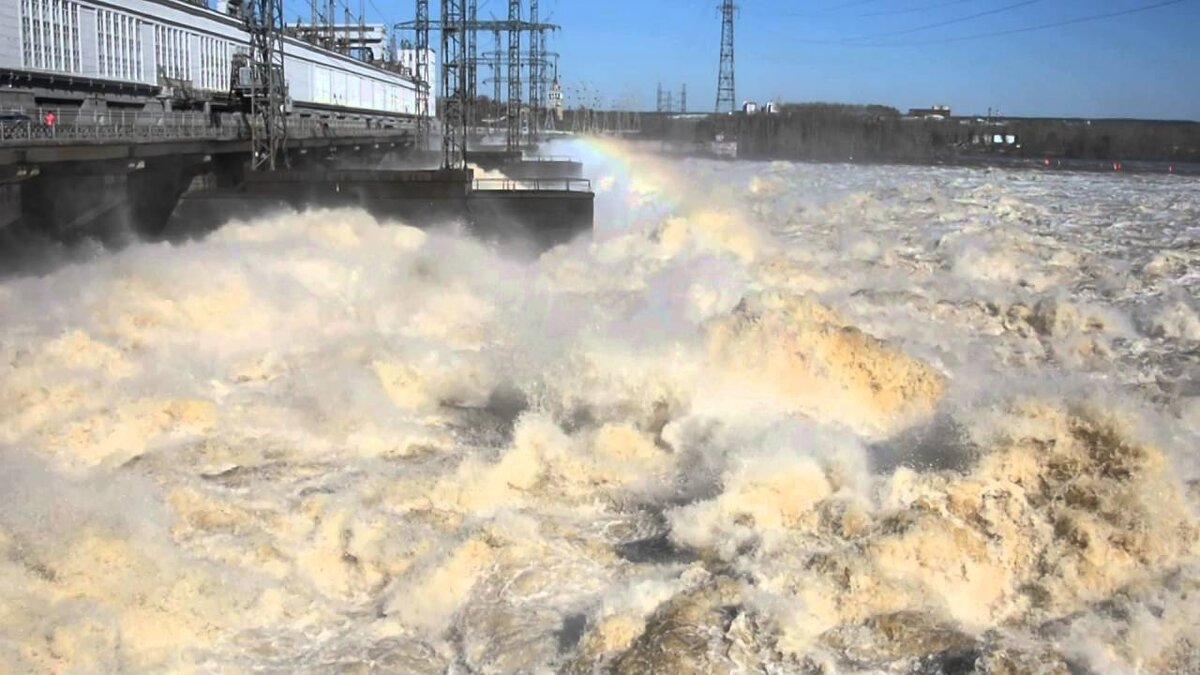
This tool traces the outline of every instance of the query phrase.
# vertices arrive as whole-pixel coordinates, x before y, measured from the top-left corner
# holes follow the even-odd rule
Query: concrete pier
[[[499,170],[509,179],[476,181],[472,172],[413,168],[441,162],[440,156],[417,150],[409,133],[397,130],[390,135],[327,136],[323,128],[301,129],[288,141],[292,170],[258,174],[246,170],[250,143],[240,136],[204,126],[180,126],[174,136],[117,134],[109,138],[92,138],[90,128],[63,127],[53,138],[28,139],[0,146],[0,230],[10,237],[42,237],[63,242],[90,238],[119,243],[132,232],[147,238],[177,238],[215,229],[234,217],[247,218],[281,208],[361,207],[379,218],[424,227],[458,222],[483,238],[525,240],[540,248],[554,246],[591,229],[594,197],[577,161],[541,158],[528,160],[508,151],[473,152],[470,159],[486,170]],[[391,167],[387,171],[360,167]]]
[[[586,179],[560,178],[519,181],[475,181],[471,170],[305,170],[248,174],[240,187],[201,189],[184,195],[167,226],[167,234],[204,231],[235,218],[248,218],[282,210],[351,207],[364,209],[380,220],[389,220],[420,227],[461,224],[483,239],[527,242],[539,249],[549,248],[591,231],[593,224],[594,196]]]

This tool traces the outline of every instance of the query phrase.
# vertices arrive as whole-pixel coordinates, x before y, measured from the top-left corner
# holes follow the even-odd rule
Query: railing
[[[591,192],[591,183],[589,179],[573,178],[505,179],[494,178],[490,179],[478,179],[474,181],[474,189],[478,191],[494,190],[517,191],[555,191],[578,192]]]
[[[527,157],[523,158],[523,161],[532,162],[571,162],[576,160],[569,156],[537,155],[539,156]]]
[[[0,112],[18,112],[29,119],[0,118],[0,145],[54,144],[69,141],[93,142],[111,141],[186,140],[190,139],[217,140],[250,139],[251,130],[242,116],[230,113],[210,114],[191,112],[98,111],[82,115],[75,111],[39,108],[35,109]],[[412,122],[382,124],[356,120],[293,117],[286,120],[289,139],[332,137],[379,136],[412,129]]]

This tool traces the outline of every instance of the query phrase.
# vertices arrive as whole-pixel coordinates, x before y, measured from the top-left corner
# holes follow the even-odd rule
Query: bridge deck
[[[19,123],[0,128],[0,166],[65,162],[134,159],[186,154],[246,153],[250,147],[250,128],[236,116],[226,115],[217,117],[191,113],[131,113],[112,115],[103,119],[79,118],[68,121]],[[412,124],[387,128],[366,126],[360,122],[295,118],[288,122],[288,147],[296,149],[369,144],[407,144],[416,136]]]

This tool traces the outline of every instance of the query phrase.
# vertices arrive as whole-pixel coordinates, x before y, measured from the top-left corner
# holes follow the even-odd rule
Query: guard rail
[[[506,179],[495,178],[488,178],[474,180],[474,189],[478,191],[493,190],[516,191],[540,191],[591,192],[591,183],[590,179],[573,178]]]
[[[0,114],[0,145],[52,144],[67,141],[95,142],[100,141],[201,140],[234,140],[251,138],[251,128],[241,116],[229,114],[207,115],[200,113],[157,113],[110,111],[91,115],[59,115],[50,110],[39,109],[35,111],[18,111],[22,116]],[[326,137],[375,136],[383,133],[412,130],[412,122],[379,124],[369,124],[363,121],[313,118],[292,118],[287,121],[287,137],[296,139]]]

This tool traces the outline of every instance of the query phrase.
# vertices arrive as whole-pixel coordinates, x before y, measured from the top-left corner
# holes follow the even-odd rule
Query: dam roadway
[[[288,120],[289,170],[254,174],[247,170],[251,144],[249,130],[235,115],[209,116],[192,113],[119,115],[107,123],[30,124],[5,130],[0,140],[0,230],[38,234],[65,241],[87,238],[105,239],[131,229],[146,238],[163,238],[215,228],[233,217],[251,217],[282,209],[359,206],[381,219],[395,219],[421,227],[459,221],[486,238],[518,237],[548,248],[591,229],[594,197],[577,161],[524,160],[509,153],[473,152],[469,160],[486,169],[508,172],[514,180],[475,180],[472,170],[436,170],[436,155],[417,149],[412,122],[385,126],[306,118]]]

